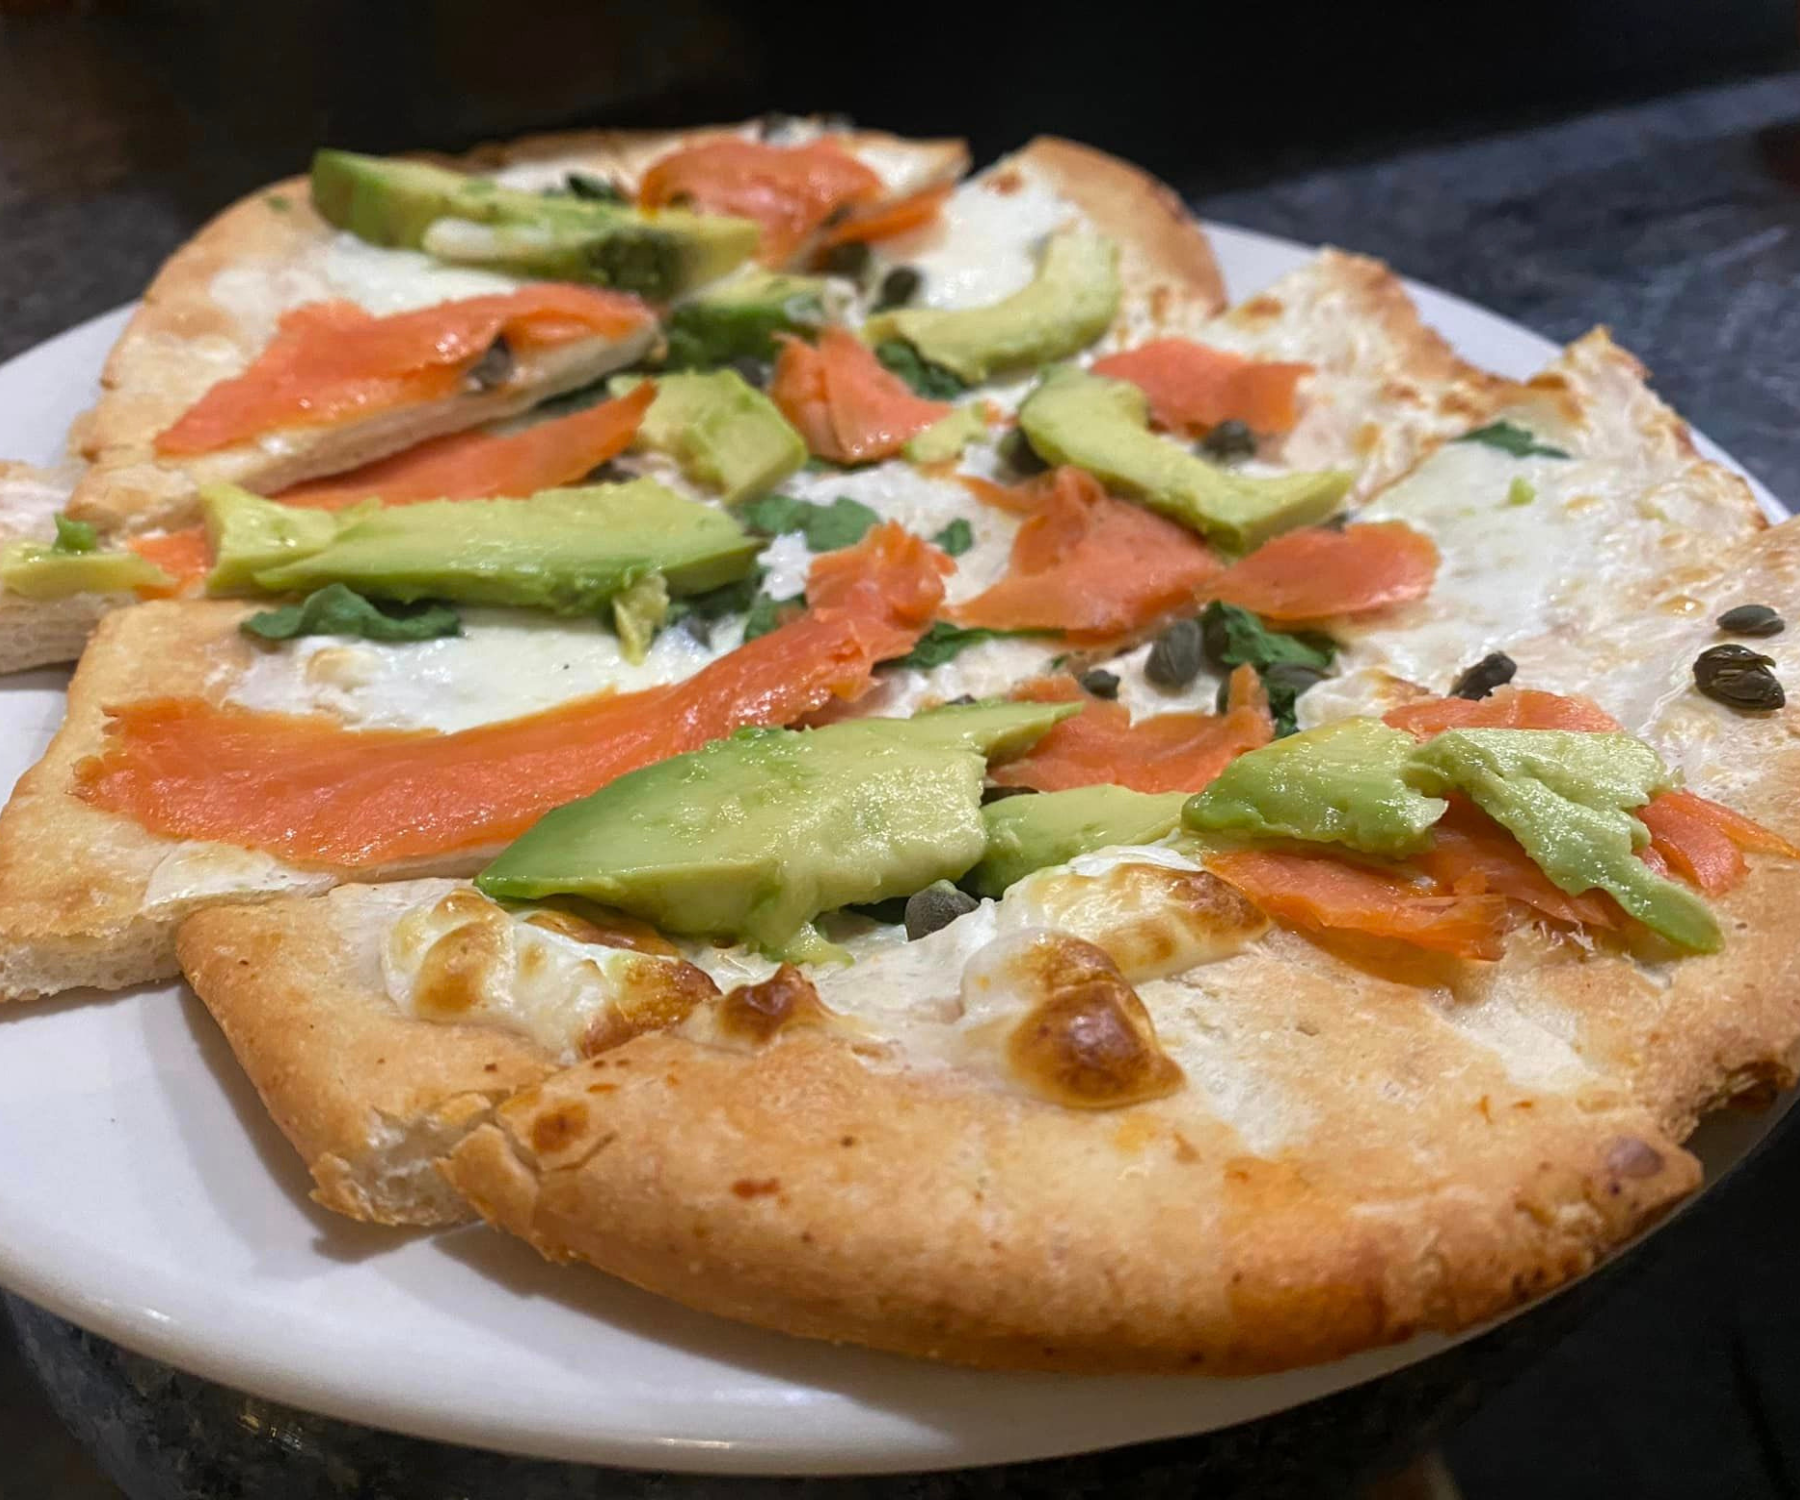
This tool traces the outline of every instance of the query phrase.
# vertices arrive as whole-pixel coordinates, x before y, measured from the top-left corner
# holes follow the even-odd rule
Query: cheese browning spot
[[[1147,1010],[1108,955],[1095,945],[1059,933],[1042,933],[1010,961],[1030,994],[1042,997],[1011,1033],[1005,1053],[1015,1077],[1036,1095],[1067,1107],[1105,1109],[1151,1100],[1176,1091],[1185,1082],[1181,1070],[1161,1049]]]
[[[426,950],[420,962],[414,988],[414,1004],[420,1016],[438,1020],[459,1018],[485,1004],[488,985],[508,956],[505,913],[471,891],[453,891],[422,916],[429,925],[449,927]]]
[[[765,1044],[789,1027],[826,1024],[834,1015],[821,1001],[813,984],[793,964],[783,964],[772,976],[758,983],[740,986],[727,993],[717,1010],[718,1029],[726,1038],[758,1045]]]
[[[619,987],[610,1007],[596,1016],[582,1035],[578,1049],[581,1056],[588,1059],[643,1034],[679,1026],[698,1005],[719,995],[718,987],[704,971],[683,959],[672,962],[642,963],[631,976],[629,982]]]
[[[620,912],[590,903],[580,902],[580,912],[556,907],[545,907],[534,911],[524,919],[529,924],[580,942],[647,953],[665,957],[677,957],[680,950],[649,923]]]
[[[1081,934],[1110,960],[1130,983],[1159,978],[1229,957],[1268,931],[1269,919],[1235,889],[1204,870],[1186,870],[1148,863],[1126,863],[1092,876],[1066,870],[1046,873],[1026,886],[1026,898],[1043,925]]]

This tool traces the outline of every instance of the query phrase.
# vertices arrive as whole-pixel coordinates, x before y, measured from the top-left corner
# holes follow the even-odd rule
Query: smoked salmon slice
[[[1533,689],[1502,688],[1483,700],[1455,698],[1427,699],[1397,707],[1384,715],[1384,722],[1422,740],[1451,729],[1500,728],[1562,730],[1589,732],[1618,732],[1622,726],[1590,700]]]
[[[387,507],[438,499],[524,497],[579,481],[628,447],[655,395],[654,382],[646,381],[624,396],[502,435],[473,430],[437,438],[338,476],[290,487],[274,496],[284,504],[334,510],[377,496]]]
[[[1103,358],[1092,364],[1093,373],[1129,381],[1144,391],[1155,422],[1166,429],[1187,434],[1202,432],[1228,420],[1241,421],[1258,434],[1286,434],[1298,421],[1297,387],[1313,366],[1301,363],[1264,362],[1183,339],[1169,337]]]
[[[1211,597],[1248,609],[1268,620],[1286,623],[1368,613],[1424,598],[1432,588],[1440,557],[1431,539],[1399,521],[1347,525],[1341,532],[1323,528],[1303,528],[1274,538],[1225,570],[1210,587]]]
[[[834,698],[855,698],[869,689],[875,664],[908,651],[936,614],[949,559],[892,522],[873,528],[856,547],[818,559],[807,589],[811,605],[802,616],[725,655],[682,682],[641,692],[590,697],[532,716],[448,734],[425,731],[351,731],[323,716],[265,714],[193,698],[146,701],[113,709],[105,748],[76,771],[76,795],[160,833],[259,848],[301,863],[358,868],[485,849],[514,838],[550,808],[588,794],[628,771],[691,749],[745,726],[790,723]]]
[[[1497,894],[1437,894],[1398,874],[1323,855],[1245,849],[1213,855],[1206,860],[1207,868],[1268,914],[1290,924],[1315,931],[1341,931],[1397,940],[1411,945],[1464,958],[1491,960],[1502,956],[1508,917],[1507,898]]]
[[[1512,834],[1465,798],[1452,795],[1448,810],[1432,828],[1432,846],[1414,860],[1443,890],[1457,894],[1492,893],[1527,905],[1558,922],[1604,927],[1618,927],[1625,915],[1610,898],[1597,890],[1571,896],[1557,888],[1529,858]]]
[[[1125,705],[1087,697],[1070,678],[1042,678],[1023,685],[1014,697],[1045,702],[1087,700],[1083,712],[1054,726],[1025,756],[990,771],[996,784],[1026,786],[1045,792],[1108,782],[1144,792],[1197,791],[1214,779],[1236,756],[1271,742],[1274,727],[1255,670],[1245,665],[1233,672],[1225,714],[1178,712],[1146,717],[1133,723]]]
[[[792,336],[784,336],[770,390],[771,398],[805,440],[811,454],[839,463],[863,463],[896,455],[910,438],[951,411],[950,405],[918,397],[901,379],[882,366],[871,349],[845,329],[833,327],[822,331],[816,347]]]
[[[643,302],[628,294],[570,285],[541,284],[506,294],[475,297],[378,318],[348,300],[309,304],[284,315],[270,344],[244,374],[216,382],[177,422],[158,436],[154,446],[163,455],[188,455],[213,451],[278,429],[330,425],[402,406],[443,399],[462,389],[469,372],[502,337],[511,350],[528,351],[587,338],[619,339],[647,325],[654,316]]]
[[[918,229],[935,219],[953,188],[953,183],[930,187],[896,200],[851,208],[823,232],[819,240],[820,248],[826,248],[845,243],[878,241]]]
[[[754,220],[761,228],[760,257],[767,262],[784,261],[839,209],[877,201],[885,191],[880,176],[834,142],[824,139],[787,147],[737,138],[718,138],[672,152],[652,164],[640,185],[639,200],[644,207],[682,206]]]
[[[160,568],[175,581],[175,587],[161,593],[181,593],[196,589],[212,566],[210,550],[204,526],[192,526],[158,534],[142,535],[125,539],[126,547]]]
[[[1191,609],[1222,565],[1196,533],[1134,504],[1111,497],[1091,474],[1063,466],[1022,487],[1019,505],[1029,516],[1014,538],[1008,572],[989,589],[951,610],[951,618],[960,625],[1005,630],[1062,630],[1072,642],[1083,645],[1109,641],[1150,627],[1173,613]]]

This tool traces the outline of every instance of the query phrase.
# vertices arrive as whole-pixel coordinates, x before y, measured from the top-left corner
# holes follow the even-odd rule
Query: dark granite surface
[[[1800,495],[1800,72],[1505,134],[1388,152],[1378,160],[1222,192],[1184,180],[1202,211],[1228,222],[1366,251],[1561,340],[1603,321],[1651,364],[1670,399],[1782,495]],[[1355,1464],[1395,1459],[1580,1312],[1583,1326],[1462,1430],[1450,1449],[1468,1494],[1796,1494],[1800,1447],[1784,1214],[1800,1151],[1792,1132],[1700,1209],[1652,1240],[1627,1286],[1563,1300],[1462,1360],[1395,1384],[1383,1398],[1354,1397],[1255,1433],[1000,1474],[890,1483],[884,1493],[942,1496],[982,1493],[1341,1494]],[[147,72],[61,33],[0,30],[0,357],[133,296],[163,255],[225,196],[284,166],[213,134]],[[314,1424],[197,1384],[27,1311],[27,1351],[48,1374],[56,1400],[135,1495],[568,1495],[693,1493],[709,1488],[503,1463],[352,1431],[321,1439]],[[9,1361],[0,1364],[0,1495],[106,1495],[105,1485],[60,1443]],[[54,78],[54,90],[8,86]]]

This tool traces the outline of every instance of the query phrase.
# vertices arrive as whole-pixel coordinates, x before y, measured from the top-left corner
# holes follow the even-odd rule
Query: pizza
[[[1686,1138],[1707,1112],[1788,1086],[1800,1033],[1800,958],[1778,915],[1800,887],[1784,622],[1800,604],[1800,541],[1765,522],[1745,481],[1702,455],[1633,357],[1596,329],[1525,383],[1471,368],[1431,330],[1385,266],[1332,249],[1230,306],[1204,232],[1167,188],[1103,152],[1043,137],[968,177],[963,147],[781,119],[706,130],[546,137],[449,160],[320,153],[311,176],[252,195],[176,254],[124,335],[70,470],[0,472],[7,666],[82,650],[62,728],[0,815],[0,992],[16,1000],[186,976],[332,1210],[380,1224],[488,1224],[694,1307],[794,1333],[990,1367],[1236,1373],[1293,1366],[1484,1319],[1585,1271],[1699,1186]]]

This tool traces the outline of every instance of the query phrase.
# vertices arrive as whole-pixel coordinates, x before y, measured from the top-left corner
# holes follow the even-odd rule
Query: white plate
[[[440,1439],[550,1457],[679,1470],[763,1473],[877,1472],[1034,1458],[1208,1430],[1288,1407],[1430,1355],[1449,1342],[1435,1336],[1315,1369],[1242,1381],[989,1375],[767,1334],[689,1312],[588,1271],[548,1266],[521,1242],[477,1228],[429,1237],[353,1225],[310,1204],[307,1174],[267,1117],[201,1005],[182,986],[0,1009],[0,1284],[110,1339],[219,1381],[315,1411]],[[94,398],[99,367],[129,308],[79,326],[0,368],[0,455],[53,462],[70,423]],[[1423,314],[1472,362],[1513,376],[1529,375],[1556,353],[1547,340],[1457,299],[1414,285]],[[7,786],[38,757],[60,720],[65,673],[41,672],[0,683],[0,785]],[[1310,251],[1263,236],[1217,227],[1213,240],[1235,301],[1301,263]],[[1704,1143],[1710,1177],[1738,1158],[1771,1122],[1736,1119]]]

